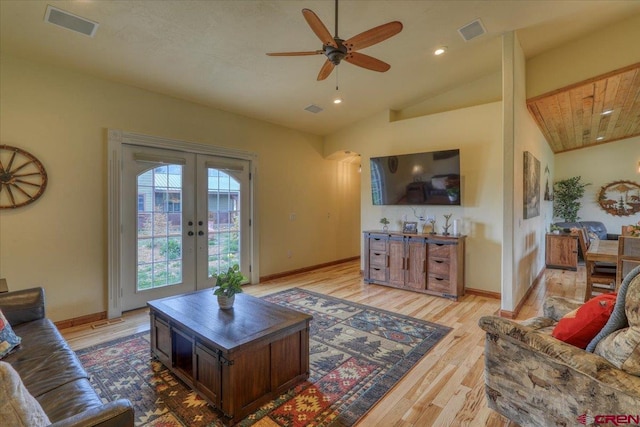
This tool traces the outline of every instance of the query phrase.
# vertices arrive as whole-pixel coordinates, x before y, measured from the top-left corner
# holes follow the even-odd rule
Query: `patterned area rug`
[[[443,337],[451,330],[447,327],[304,290],[295,288],[264,297],[268,301],[313,315],[310,333],[310,378],[239,422],[238,426],[274,427],[279,426],[352,426],[369,410]],[[136,426],[160,427],[187,426],[223,426],[220,418],[209,405],[151,356],[148,332],[98,345],[76,352],[91,378],[92,384],[104,401],[127,397],[134,405]]]

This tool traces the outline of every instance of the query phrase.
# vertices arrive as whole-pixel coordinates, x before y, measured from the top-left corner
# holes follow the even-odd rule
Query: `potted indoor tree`
[[[221,309],[227,309],[232,308],[235,298],[235,294],[243,292],[241,285],[245,278],[241,273],[238,264],[233,264],[226,272],[222,272],[215,275],[215,286],[214,293],[217,297],[219,305]]]
[[[578,176],[558,181],[554,183],[554,190],[553,213],[554,217],[563,218],[565,222],[575,222],[579,219],[578,212],[581,206],[580,200],[583,196],[585,192],[585,187],[591,184],[581,182],[581,176]]]
[[[380,223],[383,224],[383,231],[387,231],[388,229],[388,224],[391,222],[385,217],[384,217],[380,219]]]

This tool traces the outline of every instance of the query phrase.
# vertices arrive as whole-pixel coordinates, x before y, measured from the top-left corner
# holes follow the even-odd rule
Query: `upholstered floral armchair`
[[[548,298],[544,304],[544,317],[536,317],[523,322],[517,322],[494,316],[480,318],[479,325],[486,333],[485,356],[485,381],[488,406],[521,426],[570,426],[582,424],[601,423],[613,419],[633,425],[640,425],[640,266],[629,273],[620,287],[612,314],[604,327],[584,350],[554,338],[551,333],[559,320],[568,313],[580,307],[582,303],[559,297]]]

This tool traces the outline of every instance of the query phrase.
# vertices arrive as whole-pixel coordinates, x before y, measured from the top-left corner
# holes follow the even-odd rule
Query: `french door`
[[[122,145],[122,186],[120,203],[122,211],[121,263],[122,285],[121,307],[123,311],[145,306],[147,301],[213,286],[212,275],[237,263],[245,277],[250,278],[250,166],[247,160],[132,145]]]

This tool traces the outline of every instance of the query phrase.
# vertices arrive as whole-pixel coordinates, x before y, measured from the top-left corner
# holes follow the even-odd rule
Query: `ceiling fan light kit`
[[[333,98],[333,103],[336,104],[340,104],[344,101],[342,96],[340,92],[336,86],[336,91]]]
[[[436,48],[433,53],[435,56],[439,56],[442,55],[447,52],[447,47],[445,46],[440,46]]]
[[[322,49],[313,51],[266,53],[270,56],[302,56],[324,54],[327,58],[317,77],[318,81],[326,79],[337,65],[343,60],[357,66],[377,72],[385,72],[390,69],[390,65],[376,58],[357,52],[357,51],[381,42],[399,33],[403,27],[399,21],[394,21],[372,28],[346,40],[341,39],[338,34],[338,0],[335,0],[335,35],[331,36],[330,32],[315,13],[309,9],[303,9],[302,14],[311,29],[322,42]]]

